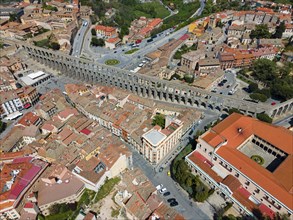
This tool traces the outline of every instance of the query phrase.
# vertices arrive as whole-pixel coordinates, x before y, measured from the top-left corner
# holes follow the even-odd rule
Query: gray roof
[[[166,138],[166,135],[154,129],[151,130],[143,135],[143,139],[144,138],[151,144],[155,147],[160,143]]]

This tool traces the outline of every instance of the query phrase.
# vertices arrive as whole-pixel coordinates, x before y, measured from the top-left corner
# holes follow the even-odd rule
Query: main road
[[[116,67],[127,69],[129,70],[135,68],[141,62],[145,55],[156,50],[157,48],[162,46],[167,43],[172,39],[178,39],[188,31],[188,27],[186,26],[174,32],[173,31],[173,27],[158,34],[156,38],[154,38],[152,42],[147,42],[148,38],[143,40],[137,47],[138,51],[132,54],[125,54],[125,52],[132,49],[129,45],[125,45],[121,46],[114,50],[107,49],[98,47],[99,48],[93,48],[90,44],[92,36],[89,30],[84,36],[84,42],[82,50],[83,54],[87,57],[91,59],[100,63],[105,63],[106,60],[111,59],[117,59],[121,62]],[[191,17],[197,16],[201,14],[205,6],[204,0],[200,0],[201,4],[200,7]]]
[[[77,57],[79,57],[81,53],[84,39],[85,35],[89,25],[89,22],[85,20],[83,20],[82,24],[74,40],[73,46],[72,47],[72,51],[71,55]]]

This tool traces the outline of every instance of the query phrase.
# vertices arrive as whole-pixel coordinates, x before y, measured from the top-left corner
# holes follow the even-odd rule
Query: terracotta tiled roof
[[[293,149],[292,145],[293,141],[293,133],[285,128],[279,127],[265,123],[253,118],[234,113],[203,135],[202,139],[215,148],[219,143],[222,138],[224,145],[217,149],[216,153],[234,167],[256,183],[288,207],[292,209],[293,205],[293,196],[289,193],[292,191],[293,179],[288,177],[293,176],[292,172],[293,168],[292,163],[293,162],[292,157]],[[264,140],[288,154],[288,156],[278,168],[272,173],[256,163],[244,154],[238,150],[238,147],[250,138],[253,134],[254,135]]]
[[[106,40],[108,43],[118,43],[120,40],[121,42],[120,38],[110,38]]]
[[[210,165],[209,165],[206,163],[205,163],[199,159],[199,158],[195,155],[199,152],[195,151],[187,158],[189,159],[200,168],[212,178],[217,182],[222,182],[223,178],[219,177],[216,172],[211,169]]]
[[[230,164],[257,184],[287,206],[292,209],[293,207],[293,196],[284,188],[282,183],[270,172],[264,168],[260,166],[248,157],[237,150],[225,146],[217,149],[217,154],[226,160]],[[292,186],[292,179],[290,180]]]
[[[226,185],[232,192],[236,191],[237,189],[241,187],[241,184],[239,180],[235,177],[231,175],[228,175],[222,182],[222,184]]]

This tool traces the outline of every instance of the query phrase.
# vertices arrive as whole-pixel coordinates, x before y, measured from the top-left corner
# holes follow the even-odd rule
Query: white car
[[[141,63],[137,66],[139,67],[143,67],[144,65],[145,64]]]
[[[161,190],[163,187],[163,185],[161,184],[157,185],[156,188],[157,190]]]
[[[161,195],[162,194],[168,190],[165,188],[164,188],[160,190]]]

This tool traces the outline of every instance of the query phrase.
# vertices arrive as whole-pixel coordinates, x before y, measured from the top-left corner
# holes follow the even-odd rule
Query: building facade
[[[199,137],[198,142],[197,149],[186,157],[186,161],[194,173],[198,175],[220,193],[228,200],[234,203],[239,212],[246,214],[253,215],[253,210],[258,209],[264,214],[272,218],[277,212],[292,215],[293,201],[293,197],[290,191],[293,185],[292,176],[292,143],[293,133],[287,129],[270,125],[249,117],[234,113],[226,119]]]
[[[176,147],[179,142],[182,135],[182,130],[183,124],[180,120],[176,119],[174,121],[170,119],[169,123],[168,120],[168,116],[166,120],[166,125],[164,129],[163,129],[159,126],[155,126],[154,128],[142,135],[142,152],[141,152],[145,157],[148,160],[154,165],[158,164],[174,147]]]

